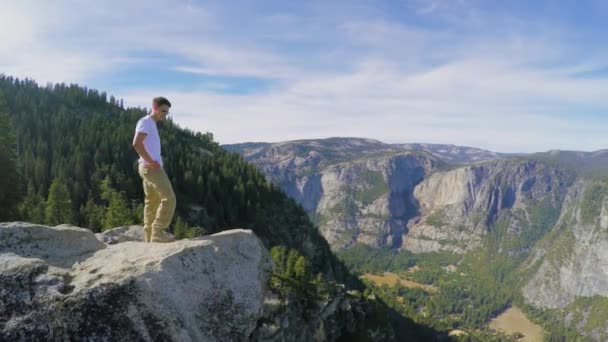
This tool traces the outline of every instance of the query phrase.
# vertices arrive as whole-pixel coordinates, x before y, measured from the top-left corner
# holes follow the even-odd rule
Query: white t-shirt
[[[146,115],[139,120],[136,127],[135,134],[136,135],[139,133],[145,133],[146,135],[143,141],[146,150],[152,159],[158,162],[162,167],[163,163],[161,153],[161,148],[160,137],[157,128],[156,123],[150,115]],[[139,159],[139,163],[144,163],[145,166],[150,164],[140,157]]]

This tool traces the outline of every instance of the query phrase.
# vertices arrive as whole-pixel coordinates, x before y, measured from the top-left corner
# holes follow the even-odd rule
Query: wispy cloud
[[[347,135],[370,137],[393,142],[434,142],[472,145],[502,151],[531,151],[555,148],[591,150],[606,147],[608,140],[602,129],[608,122],[601,114],[608,108],[605,46],[595,40],[593,28],[582,29],[565,18],[550,18],[514,8],[492,8],[479,1],[406,0],[397,5],[393,2],[346,2],[339,4],[314,1],[271,6],[242,2],[234,3],[155,0],[128,2],[101,1],[92,6],[77,1],[61,1],[51,4],[29,1],[3,5],[0,20],[10,24],[11,32],[0,31],[0,37],[7,48],[0,51],[0,72],[47,81],[81,82],[93,86],[101,84],[130,104],[147,106],[152,97],[162,93],[171,98],[176,121],[196,130],[212,131],[221,142],[266,141]],[[145,72],[157,72],[158,78],[131,86],[119,86],[116,77],[136,79],[136,73],[145,64]]]

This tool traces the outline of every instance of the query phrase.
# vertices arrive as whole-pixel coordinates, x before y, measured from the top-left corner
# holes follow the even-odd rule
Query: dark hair
[[[155,107],[159,107],[163,105],[168,105],[166,106],[171,107],[171,105],[170,101],[166,98],[161,96],[162,97],[157,97],[153,99],[153,106]]]

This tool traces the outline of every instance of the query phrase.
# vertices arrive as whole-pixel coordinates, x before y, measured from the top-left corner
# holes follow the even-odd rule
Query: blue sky
[[[468,145],[504,152],[529,152],[553,149],[594,150],[608,148],[608,53],[605,41],[608,25],[608,1],[480,1],[469,0],[335,1],[115,1],[95,1],[95,5],[82,1],[1,1],[0,73],[47,82],[77,83],[109,92],[132,106],[149,106],[152,97],[163,94],[173,102],[172,114],[175,121],[194,130],[213,132],[219,142],[272,141],[339,136],[371,137],[387,142],[423,142]]]

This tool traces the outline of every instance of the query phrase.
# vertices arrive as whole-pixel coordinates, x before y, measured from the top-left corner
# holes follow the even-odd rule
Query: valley
[[[523,342],[539,342],[543,341],[544,331],[540,326],[533,324],[519,308],[515,307],[511,307],[504,312],[499,316],[493,319],[490,323],[489,327],[494,330],[503,331],[508,334],[515,334],[519,333],[524,336],[519,340]]]
[[[444,332],[459,330],[480,334],[477,340],[499,335],[490,328],[492,320],[508,334],[516,332],[508,327],[515,307],[544,329],[546,340],[587,338],[598,342],[607,339],[608,313],[584,314],[585,310],[597,311],[589,304],[586,309],[576,305],[583,298],[608,298],[608,238],[608,182],[603,176],[608,167],[605,151],[586,153],[559,151],[522,155],[504,155],[467,148],[414,144],[391,145],[372,140],[351,138],[333,138],[322,140],[307,140],[268,144],[246,144],[229,146],[257,166],[272,181],[306,210],[330,245],[350,269],[375,288],[381,298],[406,317]],[[523,318],[514,322],[525,336],[539,336]],[[417,266],[417,272],[406,272]]]
[[[539,342],[543,341],[544,331],[542,327],[531,322],[522,310],[515,306],[509,308],[496,317],[492,318],[487,328],[492,331],[502,332],[507,335],[514,336],[518,336],[517,340],[524,342]],[[406,288],[423,290],[430,294],[436,293],[437,289],[435,286],[422,284],[403,278],[396,274],[391,272],[384,272],[384,275],[363,274],[362,279],[372,282],[374,286],[381,287],[385,285],[389,287],[393,287],[397,284]],[[467,332],[463,330],[455,329],[448,332],[448,335],[453,337],[462,336],[466,336]],[[401,296],[396,299],[401,305],[409,299]]]
[[[387,285],[391,287],[398,283],[403,286],[414,289],[421,289],[429,293],[433,293],[437,291],[437,290],[434,286],[430,285],[421,284],[410,280],[400,278],[399,276],[393,273],[389,272],[384,272],[384,275],[365,274],[361,277],[372,282],[377,286]]]

